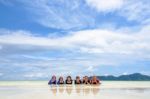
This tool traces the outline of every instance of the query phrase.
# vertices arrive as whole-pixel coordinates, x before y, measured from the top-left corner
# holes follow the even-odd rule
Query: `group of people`
[[[57,76],[52,76],[51,80],[47,83],[50,85],[55,84],[60,84],[58,85],[63,84],[74,84],[72,83],[77,84],[92,84],[96,85],[100,84],[100,80],[95,76],[93,76],[90,80],[88,76],[84,76],[83,79],[80,79],[80,76],[76,76],[76,79],[74,80],[73,81],[71,76],[67,76],[66,80],[64,80],[62,76],[60,77],[59,78],[57,82],[56,77]]]

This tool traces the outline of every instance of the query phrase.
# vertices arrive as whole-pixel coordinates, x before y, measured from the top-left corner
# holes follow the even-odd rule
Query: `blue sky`
[[[105,0],[0,0],[0,69],[0,80],[24,80],[44,79],[48,78],[52,75],[63,76],[70,75],[74,76],[79,75],[81,76],[86,75],[115,75],[128,74],[137,72],[145,74],[150,75],[150,32],[150,0],[109,0],[109,2]]]

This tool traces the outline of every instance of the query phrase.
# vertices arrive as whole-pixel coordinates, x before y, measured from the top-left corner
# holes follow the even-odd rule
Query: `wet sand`
[[[101,83],[103,84],[99,86],[85,85],[72,85],[54,86],[48,86],[46,81],[16,81],[12,82],[4,81],[6,82],[2,81],[0,83],[0,99],[85,99],[83,98],[90,99],[149,99],[150,95],[150,82],[134,82],[110,81],[105,81]]]

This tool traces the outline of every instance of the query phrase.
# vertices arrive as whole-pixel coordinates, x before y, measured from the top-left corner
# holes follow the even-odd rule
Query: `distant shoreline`
[[[145,75],[140,73],[135,73],[131,74],[125,75],[116,76],[112,75],[102,76],[97,76],[97,78],[98,78],[102,81],[150,81],[150,76],[149,75]],[[34,78],[32,79],[16,79],[18,80],[14,79],[8,79],[10,80],[4,79],[0,79],[0,81],[49,81],[49,78]],[[90,80],[92,76],[90,76],[89,78]]]
[[[138,82],[136,81],[141,82],[149,82],[150,80],[101,80],[103,83],[103,81],[116,82],[116,81],[119,82]],[[0,80],[0,82],[6,82],[4,81],[8,82],[6,81],[14,82],[18,81],[22,82],[26,81],[25,82],[35,81],[36,82],[40,81],[45,82],[43,81],[48,82],[48,80]]]
[[[139,73],[135,73],[126,75],[115,76],[111,75],[103,76],[96,76],[103,81],[150,81],[150,76],[141,74]],[[90,78],[91,78],[91,77],[90,76]]]

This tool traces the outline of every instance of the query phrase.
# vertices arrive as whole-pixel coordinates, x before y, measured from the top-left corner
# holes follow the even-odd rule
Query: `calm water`
[[[135,82],[128,81],[122,82],[124,81],[106,81],[102,82],[102,85],[98,86],[93,86],[89,85],[89,86],[84,85],[80,85],[74,86],[76,85],[53,86],[49,86],[47,85],[47,81],[10,81],[12,82],[5,81],[1,81],[0,84],[0,99],[42,99],[52,99],[50,98],[59,99],[65,98],[72,99],[78,99],[76,98],[83,99],[85,98],[90,99],[94,99],[98,98],[105,99],[149,99],[150,95],[150,82],[145,82],[141,81],[139,82],[133,81]]]

